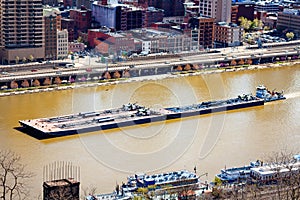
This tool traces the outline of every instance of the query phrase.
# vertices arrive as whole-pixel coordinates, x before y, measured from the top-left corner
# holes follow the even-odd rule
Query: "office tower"
[[[0,49],[1,47],[0,55],[1,59],[0,62],[9,64],[12,63],[16,63],[20,60],[26,62],[29,60],[44,59],[44,42],[43,19],[43,15],[42,0],[2,0],[0,3],[0,25],[1,29],[0,34]]]
[[[57,8],[53,8],[49,7],[50,8],[45,8],[43,11],[44,20],[45,40],[45,59],[50,60],[58,59],[57,58],[57,30],[60,30],[61,28],[61,17],[60,12]]]
[[[65,30],[58,30],[57,33],[57,59],[64,59],[68,57],[68,33],[67,29],[63,29]]]
[[[164,10],[164,14],[166,17],[177,16],[183,16],[184,14],[184,0],[148,0],[148,6],[153,7]]]
[[[200,0],[199,5],[199,11],[200,15],[209,17],[214,18],[216,22],[225,22],[229,23],[231,20],[231,1],[227,0]]]

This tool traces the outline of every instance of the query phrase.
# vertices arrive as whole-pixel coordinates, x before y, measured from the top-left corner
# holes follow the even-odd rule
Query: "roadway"
[[[110,71],[122,71],[128,69],[133,70],[144,69],[163,68],[189,64],[203,64],[203,66],[210,64],[214,65],[223,62],[228,62],[232,60],[238,61],[241,59],[259,59],[271,57],[277,57],[299,55],[300,47],[299,49],[300,41],[284,46],[278,46],[259,49],[249,49],[244,46],[233,48],[229,48],[215,49],[218,51],[193,53],[175,54],[167,56],[151,55],[145,57],[135,58],[132,60],[111,64],[113,63],[108,64],[100,63],[98,58],[93,57],[77,58],[74,60],[75,68],[67,68],[58,66],[57,61],[46,67],[38,67],[41,65],[36,65],[27,68],[23,66],[20,70],[16,70],[16,67],[5,66],[6,74],[0,74],[0,82],[6,82],[14,80],[37,79],[47,77],[82,75],[89,73],[94,73],[103,74],[107,69]],[[72,60],[65,60],[66,63],[72,63]],[[3,71],[3,67],[0,67]]]

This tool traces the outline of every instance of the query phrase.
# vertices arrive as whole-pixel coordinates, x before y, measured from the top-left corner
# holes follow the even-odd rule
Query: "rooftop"
[[[238,25],[234,23],[218,22],[217,25],[227,27],[238,27]]]
[[[51,187],[57,186],[61,186],[73,184],[78,183],[78,181],[74,180],[76,179],[70,178],[68,179],[64,179],[49,181],[47,181],[44,183]]]
[[[167,37],[178,36],[182,35],[182,33],[178,31],[171,29],[163,29],[163,28],[158,30],[156,29],[152,29],[149,28],[145,29],[138,29],[127,31],[127,32],[132,34],[132,36],[138,40],[140,39],[143,40],[149,40],[156,37]]]
[[[277,172],[282,173],[290,171],[299,170],[300,168],[300,163],[298,160],[297,162],[289,164],[283,165],[285,164],[272,164],[263,166],[261,167],[253,168],[250,170],[259,173],[257,174],[265,175],[269,175],[273,174]]]
[[[106,5],[102,5],[102,4],[98,2],[100,1],[95,1],[94,0],[93,5],[103,7],[112,8],[121,7],[125,8],[129,8],[134,11],[138,10],[142,10],[142,8],[133,6],[134,5],[124,4],[123,4],[116,2],[118,1],[110,3]]]
[[[300,11],[297,9],[284,9],[282,13],[292,15],[300,15]]]

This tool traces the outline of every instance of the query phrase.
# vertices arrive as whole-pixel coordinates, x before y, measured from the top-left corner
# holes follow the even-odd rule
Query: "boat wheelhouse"
[[[128,190],[133,191],[138,189],[139,188],[147,188],[150,190],[155,190],[156,192],[165,190],[166,188],[169,190],[176,190],[181,188],[185,188],[192,189],[198,188],[199,184],[199,178],[195,173],[187,171],[188,170],[180,170],[178,171],[149,175],[142,173],[135,174],[134,176],[130,176],[129,175],[127,184],[122,184],[122,189],[128,191]]]
[[[243,182],[247,181],[248,178],[250,178],[250,172],[252,168],[260,166],[263,164],[261,161],[257,160],[256,162],[250,162],[250,164],[245,166],[239,167],[235,167],[226,169],[226,168],[221,170],[221,173],[216,175],[216,178],[222,181],[222,183],[227,184],[229,184]]]
[[[283,92],[284,91],[280,92],[275,91],[275,88],[272,92],[267,89],[264,85],[259,85],[256,89],[256,97],[262,99],[264,99],[265,102],[267,102],[280,100],[287,99],[283,96]]]

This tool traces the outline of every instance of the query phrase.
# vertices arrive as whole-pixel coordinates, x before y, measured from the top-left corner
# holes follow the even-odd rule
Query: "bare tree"
[[[82,189],[83,193],[81,196],[81,199],[86,199],[87,196],[91,195],[95,195],[97,190],[98,189],[94,186],[90,186]]]
[[[19,199],[25,199],[27,195],[29,192],[28,188],[26,184],[26,181],[33,177],[33,174],[25,170],[25,165],[21,164],[20,161],[20,156],[11,151],[6,151],[0,150],[0,199],[6,200]]]
[[[297,160],[293,153],[285,150],[274,153],[266,157],[264,164],[265,163],[266,170],[270,173],[266,179],[258,179],[250,177],[248,181],[244,184],[234,184],[234,187],[226,188],[227,185],[223,185],[217,184],[213,189],[212,194],[213,198],[222,199],[252,199],[250,200],[259,199],[265,199],[296,200],[300,200],[300,163],[299,159]]]
[[[79,200],[79,199],[76,195],[75,197],[73,190],[72,192],[72,188],[68,187],[57,187],[57,189],[55,189],[51,190],[49,195],[45,198],[44,196],[44,199],[55,200]]]
[[[299,161],[295,160],[294,157],[294,153],[284,150],[279,152],[278,152],[271,155],[267,161],[274,171],[273,178],[274,179],[276,184],[275,185],[276,197],[279,199],[300,199],[300,176]]]

